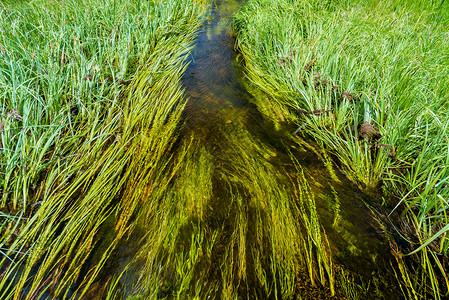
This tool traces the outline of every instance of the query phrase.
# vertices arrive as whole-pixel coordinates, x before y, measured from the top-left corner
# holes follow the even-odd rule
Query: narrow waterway
[[[173,179],[158,203],[148,203],[139,222],[140,238],[120,249],[116,264],[106,268],[122,270],[132,261],[118,284],[124,296],[138,295],[144,299],[328,299],[335,294],[336,299],[352,296],[376,299],[400,299],[400,294],[390,265],[394,260],[378,224],[364,203],[372,201],[337,172],[339,180],[335,181],[326,167],[314,152],[303,148],[292,134],[295,129],[274,123],[261,113],[263,107],[256,105],[264,95],[250,88],[234,48],[235,40],[231,32],[230,17],[240,4],[231,0],[221,0],[213,6],[210,19],[201,28],[183,80],[188,100],[183,115],[183,121],[173,155]]]
[[[189,100],[184,111],[184,123],[177,148],[181,168],[165,197],[167,206],[159,208],[170,211],[160,221],[167,221],[164,228],[158,226],[158,233],[165,235],[164,241],[170,244],[156,255],[147,257],[146,265],[160,264],[146,274],[158,282],[158,297],[174,295],[215,299],[246,298],[250,299],[287,298],[327,298],[331,296],[330,284],[336,285],[337,295],[343,296],[341,289],[369,291],[373,299],[382,298],[394,299],[398,295],[393,274],[389,274],[391,258],[388,245],[371,213],[364,204],[368,199],[341,176],[338,182],[334,181],[324,165],[313,152],[303,149],[290,134],[291,128],[278,128],[259,111],[264,108],[255,106],[254,96],[263,97],[259,92],[248,92],[242,67],[237,59],[230,24],[230,17],[240,4],[231,0],[222,0],[213,5],[210,19],[201,29],[183,79],[183,85]],[[325,273],[327,263],[334,271]],[[152,244],[158,243],[154,236]],[[177,206],[169,209],[170,203]]]

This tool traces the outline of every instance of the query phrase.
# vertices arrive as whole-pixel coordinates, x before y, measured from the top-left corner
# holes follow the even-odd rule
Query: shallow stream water
[[[160,202],[149,210],[140,227],[145,237],[138,243],[123,248],[119,252],[124,258],[121,267],[136,257],[138,262],[120,282],[125,295],[140,295],[144,298],[217,299],[243,298],[252,299],[327,299],[331,296],[328,277],[316,261],[320,251],[327,253],[331,258],[337,298],[362,296],[373,299],[400,299],[391,265],[394,261],[380,226],[365,203],[373,202],[339,173],[333,177],[315,153],[302,147],[292,133],[295,129],[288,125],[276,124],[265,116],[260,103],[270,103],[267,97],[252,88],[245,78],[242,64],[238,61],[230,24],[230,17],[240,4],[231,0],[221,0],[213,6],[210,19],[201,28],[183,80],[183,86],[189,99],[183,113],[183,125],[173,154],[180,168]],[[310,272],[317,273],[315,283],[311,278]],[[319,223],[312,218],[315,213]],[[307,262],[312,266],[308,271]]]

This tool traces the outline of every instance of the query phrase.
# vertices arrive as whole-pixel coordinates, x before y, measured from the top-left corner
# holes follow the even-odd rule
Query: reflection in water
[[[311,153],[303,149],[286,130],[280,130],[259,111],[265,110],[247,91],[242,70],[237,61],[228,18],[239,4],[231,1],[220,1],[212,11],[212,20],[202,27],[183,81],[189,99],[183,115],[185,121],[175,153],[172,182],[158,203],[149,203],[143,210],[140,226],[143,238],[131,269],[122,277],[121,285],[135,287],[125,291],[125,295],[140,295],[145,298],[178,297],[182,299],[223,299],[246,298],[250,299],[287,298],[328,299],[335,292],[338,297],[365,292],[378,297],[398,298],[379,274],[385,272],[389,264],[386,246],[370,213],[362,203],[363,195],[341,178],[345,184],[332,181],[326,167]],[[382,289],[383,295],[374,295],[372,291]],[[360,279],[357,284],[351,282],[353,278]],[[264,96],[254,91],[253,95]]]

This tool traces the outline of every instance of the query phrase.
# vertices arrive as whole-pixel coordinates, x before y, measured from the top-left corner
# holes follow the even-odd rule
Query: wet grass
[[[83,297],[88,291],[119,242],[123,241],[136,225],[134,221],[141,213],[136,209],[147,201],[159,198],[178,167],[167,164],[171,160],[169,150],[175,139],[174,132],[178,124],[185,101],[179,82],[185,67],[185,60],[204,11],[204,3],[193,4],[187,1],[165,2],[141,1],[70,1],[56,2],[43,0],[30,3],[12,1],[2,3],[0,9],[0,23],[1,147],[0,162],[2,169],[0,176],[2,191],[2,244],[0,291],[2,299],[35,299],[41,297]],[[115,221],[114,238],[93,266],[86,263],[91,259],[103,224],[111,216]]]
[[[318,215],[315,200],[313,194],[310,189],[303,171],[298,169],[297,177],[299,192],[295,192],[299,206],[299,213],[301,222],[304,227],[303,231],[307,237],[301,237],[304,251],[302,253],[304,257],[304,264],[307,268],[312,285],[316,287],[316,281],[319,280],[322,286],[328,286],[333,297],[335,294],[335,276],[331,253],[330,245],[324,230],[321,226]],[[296,168],[300,168],[298,164]]]
[[[394,223],[406,243],[401,253],[412,253],[419,263],[412,275],[403,272],[407,294],[418,298],[428,293],[429,297],[442,298],[448,291],[446,270],[448,245],[447,234],[448,163],[448,88],[449,61],[447,31],[448,3],[444,1],[423,2],[407,1],[248,1],[235,18],[234,27],[237,32],[237,45],[242,54],[249,78],[257,86],[271,96],[272,100],[260,105],[270,115],[296,123],[298,133],[312,137],[329,155],[346,175],[363,190],[371,190],[382,185],[387,195],[393,195],[395,211],[401,214]]]

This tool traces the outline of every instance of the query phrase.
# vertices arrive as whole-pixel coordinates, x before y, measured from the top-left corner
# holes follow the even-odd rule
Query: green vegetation
[[[196,34],[205,16],[229,15],[238,5],[237,1],[220,2],[212,14],[207,14],[210,2],[205,0],[44,0],[22,1],[5,0],[0,5],[0,299],[179,299],[236,298],[288,299],[304,297],[381,297],[396,290],[384,290],[388,276],[378,276],[379,270],[358,274],[337,262],[344,255],[348,260],[365,255],[368,262],[376,265],[378,253],[364,247],[385,244],[356,236],[361,232],[346,219],[349,199],[341,194],[344,179],[337,168],[364,191],[381,187],[393,201],[392,223],[408,243],[400,248],[391,238],[391,248],[398,265],[392,267],[403,293],[407,298],[442,297],[448,294],[447,257],[449,153],[448,142],[449,56],[448,1],[376,0],[307,1],[303,0],[249,0],[234,19],[238,45],[249,77],[260,95],[253,100],[270,121],[263,119],[263,127],[248,125],[262,115],[252,106],[242,104],[248,96],[230,76],[235,70],[223,63],[215,73],[204,71],[216,61],[234,57],[232,52],[221,51],[228,19],[222,18],[201,37],[218,47],[202,51],[188,90],[197,102],[186,108],[200,111],[182,127],[181,114],[187,102],[181,82]],[[304,147],[315,152],[324,162],[322,169],[309,170],[298,161]],[[275,137],[260,135],[262,127],[274,133],[285,122],[296,124],[300,139],[284,132]],[[278,142],[279,137],[296,140],[289,147]],[[323,182],[320,172],[328,174]]]
[[[303,171],[299,169],[299,165],[297,165],[298,171],[296,179],[299,188],[295,193],[299,207],[299,216],[307,237],[301,237],[302,249],[300,252],[304,258],[303,267],[307,268],[309,276],[313,286],[317,286],[315,282],[318,278],[323,287],[327,285],[326,279],[333,297],[335,294],[335,278],[334,269],[330,252],[330,246],[326,235],[322,229],[319,220],[315,200],[313,195],[310,190],[305,176]]]
[[[2,212],[1,258],[0,299],[36,299],[42,296],[60,297],[86,294],[117,245],[124,242],[134,227],[142,203],[158,199],[176,170],[177,165],[170,165],[170,149],[175,139],[174,133],[185,101],[180,85],[180,77],[185,68],[185,59],[205,11],[204,3],[188,1],[80,0],[56,1],[39,0],[35,1],[3,1],[0,5],[0,65],[1,133],[0,174]],[[94,251],[98,240],[109,220],[113,221],[110,242],[100,255]]]
[[[217,159],[197,142],[185,145],[181,159],[182,165],[164,197],[153,206],[145,205],[145,214],[140,223],[146,234],[144,243],[134,264],[140,270],[136,293],[146,299],[170,297],[182,299],[204,299],[211,298],[234,299],[242,296],[279,299],[289,299],[295,296],[295,276],[301,253],[305,250],[302,246],[297,221],[293,212],[298,210],[292,197],[280,183],[282,176],[265,158],[271,151],[259,144],[245,131],[237,130],[223,136],[230,148]],[[314,252],[308,261],[301,261],[305,269],[308,262],[315,269]],[[316,251],[313,244],[307,241],[310,251]]]
[[[302,136],[312,137],[335,161],[335,165],[364,190],[370,190],[381,185],[386,193],[395,199],[394,210],[401,213],[395,225],[410,247],[396,251],[401,268],[397,275],[406,288],[403,293],[410,298],[432,297],[441,298],[448,293],[449,282],[445,269],[449,247],[449,241],[446,236],[449,229],[447,213],[449,193],[449,145],[448,141],[449,57],[448,19],[449,5],[448,1],[369,1],[332,1],[250,0],[235,17],[234,26],[237,33],[237,45],[243,56],[248,76],[253,83],[272,97],[272,101],[258,104],[263,112],[273,118],[294,122]],[[419,265],[404,265],[403,252],[413,253]]]
[[[185,70],[185,60],[205,7],[185,1],[167,2],[120,0],[84,2],[80,0],[58,2],[40,1],[4,4],[1,9],[2,83],[2,189],[2,231],[0,293],[2,299],[72,298],[142,299],[173,298],[204,299],[208,297],[234,299],[242,295],[281,299],[294,298],[296,291],[298,265],[307,272],[314,287],[329,280],[333,289],[333,277],[327,241],[319,222],[314,201],[301,171],[292,176],[296,199],[281,182],[291,182],[268,161],[276,155],[274,150],[256,141],[237,118],[231,131],[227,121],[236,111],[223,116],[223,139],[228,147],[217,157],[199,142],[202,138],[194,133],[191,139],[180,139],[175,148],[176,133],[185,101],[179,78]],[[128,260],[115,268],[121,251],[129,251]]]

